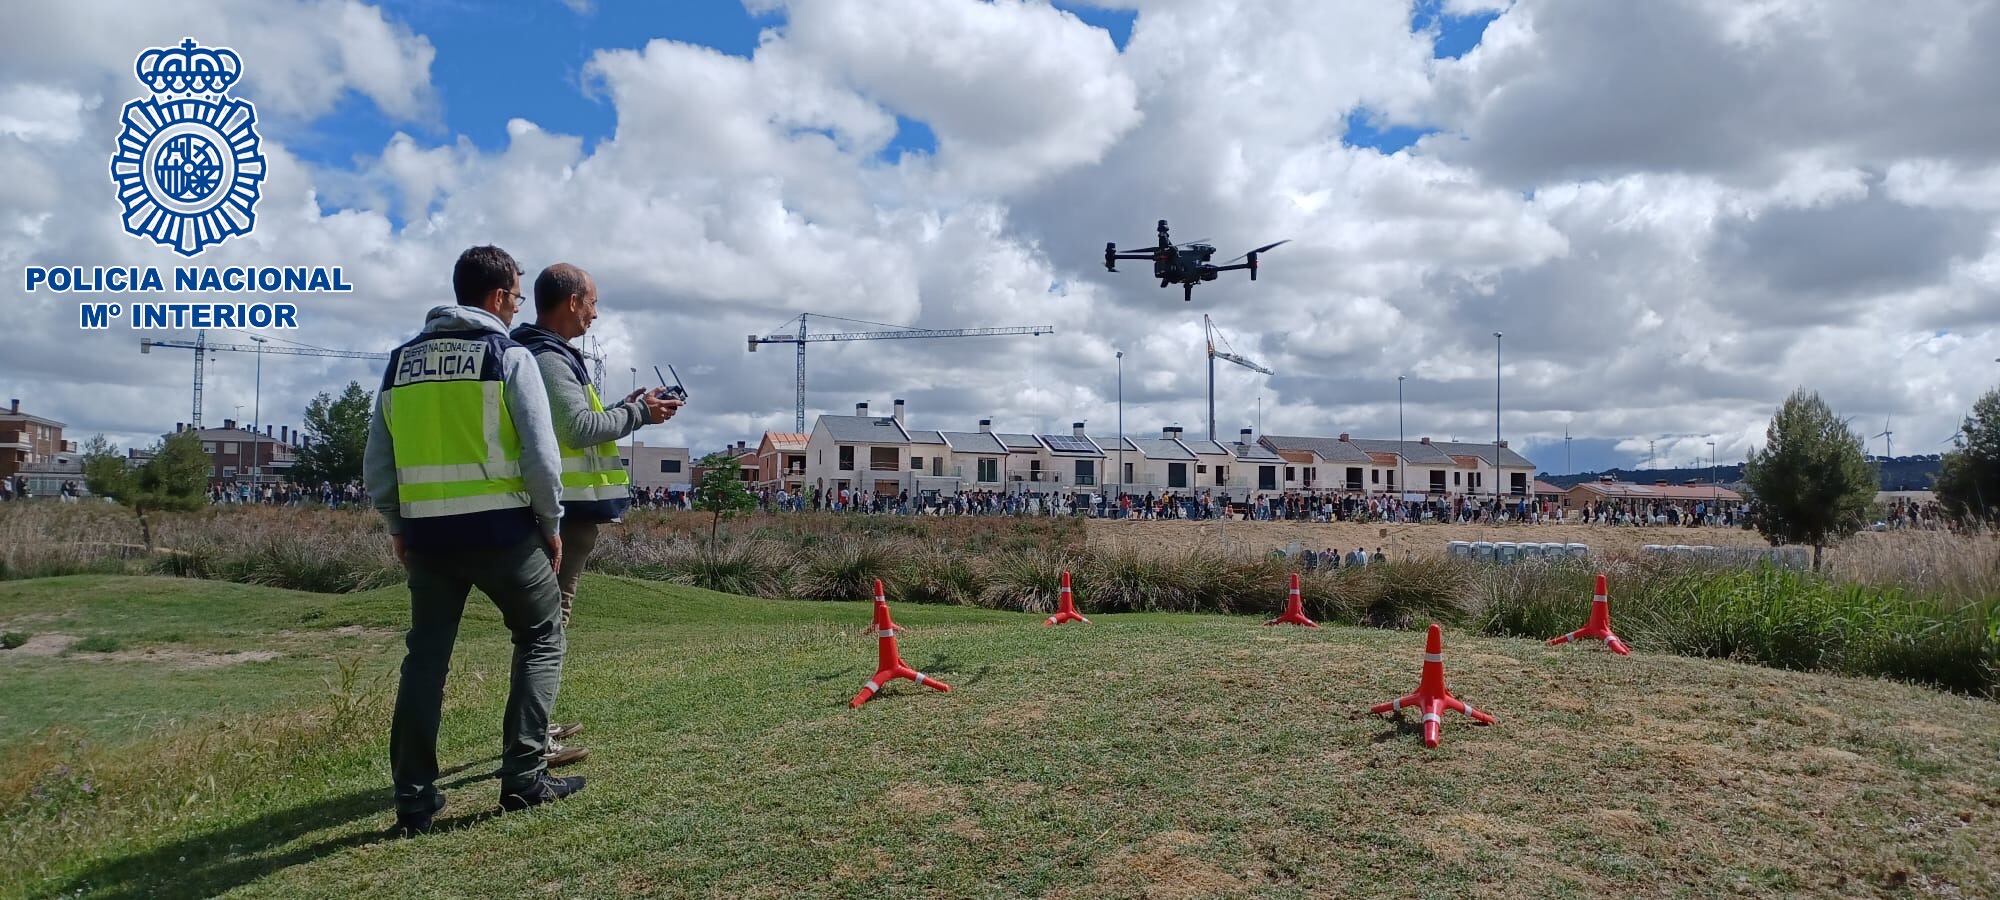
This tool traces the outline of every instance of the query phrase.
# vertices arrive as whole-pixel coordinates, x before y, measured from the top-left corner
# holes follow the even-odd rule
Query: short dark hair
[[[557,263],[542,270],[534,281],[533,290],[535,303],[538,314],[545,314],[572,296],[582,296],[587,290],[588,276],[582,269],[571,264]]]
[[[452,281],[456,300],[460,305],[477,306],[494,290],[506,290],[523,271],[512,256],[498,246],[485,245],[469,248],[459,256],[454,267]]]

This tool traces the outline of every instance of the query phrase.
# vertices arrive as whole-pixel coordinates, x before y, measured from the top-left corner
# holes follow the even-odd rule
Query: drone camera
[[[1116,260],[1116,249],[1115,242],[1110,242],[1106,244],[1104,262],[1107,271],[1116,272],[1115,264]]]

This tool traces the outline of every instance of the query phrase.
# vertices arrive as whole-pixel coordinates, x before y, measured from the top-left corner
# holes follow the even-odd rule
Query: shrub
[[[12,650],[26,644],[32,635],[26,633],[15,631],[0,633],[0,649]]]
[[[84,638],[71,645],[69,652],[89,652],[106,653],[113,652],[123,649],[123,642],[115,637],[107,635],[94,635]]]
[[[903,540],[875,540],[854,536],[846,536],[820,543],[806,552],[793,587],[795,596],[812,599],[855,600],[872,597],[875,579],[883,579],[890,590],[900,592],[901,586],[893,584],[898,560],[908,554],[910,545]]]
[[[929,543],[907,556],[899,567],[894,581],[900,588],[900,597],[915,602],[960,605],[973,605],[985,588],[986,576],[973,556],[936,543]]]

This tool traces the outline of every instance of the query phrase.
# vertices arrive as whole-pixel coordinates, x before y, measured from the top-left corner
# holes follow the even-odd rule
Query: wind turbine
[[[1885,416],[1885,427],[1884,431],[1876,435],[1870,437],[1871,440],[1875,438],[1885,438],[1885,450],[1884,459],[1893,459],[1893,432],[1890,428],[1890,420],[1888,416]]]

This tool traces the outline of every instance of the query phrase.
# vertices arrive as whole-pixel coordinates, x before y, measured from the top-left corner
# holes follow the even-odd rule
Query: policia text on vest
[[[419,334],[392,352],[372,416],[363,470],[371,500],[384,518],[409,578],[411,620],[389,743],[399,827],[408,832],[426,831],[439,808],[437,738],[446,677],[467,598],[475,585],[491,599],[513,636],[511,687],[505,712],[499,773],[502,808],[518,810],[580,790],[583,779],[550,777],[546,762],[549,712],[557,696],[566,644],[555,570],[561,557],[561,458],[539,369],[529,351],[506,335],[521,296],[518,264],[498,247],[475,247],[462,254],[452,272],[456,304],[431,309]]]

